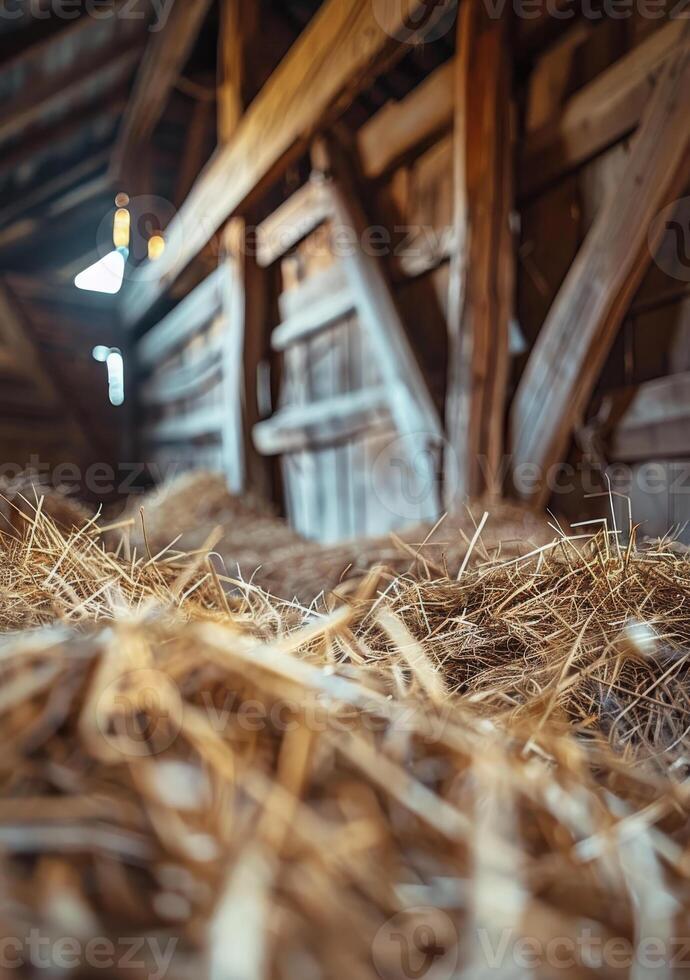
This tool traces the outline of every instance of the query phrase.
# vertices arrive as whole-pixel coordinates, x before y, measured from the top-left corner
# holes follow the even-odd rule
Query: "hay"
[[[375,571],[342,599],[331,595],[307,614],[250,586],[226,595],[223,567],[197,555],[117,558],[104,553],[93,522],[67,536],[38,508],[21,539],[0,535],[0,738],[0,848],[3,877],[0,924],[18,962],[65,955],[59,939],[72,938],[73,967],[51,964],[59,975],[96,973],[92,939],[110,942],[109,975],[132,973],[160,977],[312,978],[672,976],[671,960],[687,962],[690,909],[687,662],[690,645],[690,560],[660,548],[619,550],[612,535],[560,542],[516,561],[485,557],[477,540],[475,560],[446,578],[416,558],[411,574],[396,580]],[[36,953],[32,929],[47,941]]]
[[[306,605],[337,586],[359,580],[374,564],[385,567],[392,578],[413,569],[427,574],[430,568],[455,573],[462,561],[482,511],[481,503],[475,506],[476,518],[467,509],[450,515],[437,524],[418,524],[396,534],[372,539],[359,539],[330,546],[305,540],[252,496],[239,498],[230,493],[222,475],[202,471],[178,477],[142,497],[133,497],[123,517],[131,522],[109,538],[112,547],[123,547],[127,554],[149,552],[155,554],[171,545],[185,553],[199,548],[218,529],[214,545],[230,575],[258,586],[278,597]],[[515,555],[547,541],[551,535],[542,519],[525,507],[507,502],[491,504],[491,518],[482,536],[479,554]]]

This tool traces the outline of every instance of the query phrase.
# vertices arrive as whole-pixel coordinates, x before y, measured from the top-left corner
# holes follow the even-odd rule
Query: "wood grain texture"
[[[306,307],[299,313],[284,321],[274,330],[271,339],[272,348],[276,351],[282,351],[294,343],[304,340],[326,330],[330,326],[337,321],[342,319],[353,311],[354,303],[351,291],[347,287],[339,291],[325,296],[312,306]]]
[[[678,19],[670,22],[573,95],[553,119],[528,135],[523,147],[518,183],[520,196],[533,196],[550,183],[633,131],[639,123],[666,58],[681,36],[684,20]]]
[[[359,153],[364,175],[372,180],[378,178],[420,145],[441,133],[452,125],[454,109],[454,87],[455,65],[452,59],[436,70],[405,98],[397,102],[388,103],[361,128],[357,136]]]
[[[220,24],[218,46],[218,83],[217,98],[218,140],[220,144],[225,144],[233,137],[246,106],[248,40],[255,33],[258,10],[257,5],[238,0],[219,0]]]
[[[690,22],[684,19],[682,35],[668,57],[633,143],[621,180],[597,216],[557,296],[531,354],[512,406],[510,423],[513,465],[538,464],[542,480],[522,495],[539,504],[548,498],[547,476],[550,467],[564,458],[573,428],[582,417],[609,350],[636,289],[650,263],[664,228],[657,228],[654,240],[648,240],[655,216],[681,193],[686,183],[690,156],[690,114],[687,110],[687,94],[690,89]]]
[[[499,494],[509,345],[509,330],[513,301],[514,262],[510,218],[512,203],[512,175],[510,63],[506,19],[489,19],[480,0],[465,0],[458,22],[458,40],[454,169],[455,221],[457,249],[451,264],[448,323],[450,340],[446,426],[448,438],[445,471],[445,506],[487,492]]]
[[[337,442],[350,439],[362,432],[370,429],[390,417],[389,402],[389,392],[383,386],[379,386],[319,400],[306,404],[296,404],[282,409],[271,418],[256,425],[254,429],[254,440],[259,451],[265,454],[278,454],[310,449],[321,446],[329,446]]]
[[[228,217],[245,207],[267,179],[274,177],[298,156],[316,129],[340,114],[383,64],[404,54],[408,47],[396,40],[404,23],[420,23],[420,37],[448,10],[413,0],[396,3],[372,4],[371,0],[326,0],[244,115],[231,142],[219,149],[202,174],[168,231],[166,252],[158,263],[158,277],[142,282],[125,296],[123,315],[129,325],[137,323]]]
[[[260,265],[266,267],[272,264],[293,248],[330,216],[330,196],[322,181],[312,178],[301,188],[292,195],[257,227],[257,258]]]

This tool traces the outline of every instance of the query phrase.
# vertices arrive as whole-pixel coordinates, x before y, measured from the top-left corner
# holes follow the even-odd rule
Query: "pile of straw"
[[[153,977],[310,978],[656,977],[684,976],[690,954],[690,820],[687,665],[690,648],[690,560],[669,550],[623,548],[614,534],[559,540],[519,560],[484,555],[477,537],[472,560],[447,578],[432,560],[395,579],[376,569],[349,590],[305,609],[229,581],[218,559],[172,554],[119,558],[106,553],[94,521],[66,535],[41,511],[26,519],[22,535],[0,535],[0,856],[3,956],[32,976],[37,962],[59,976],[103,974]]]
[[[481,518],[482,507],[475,507],[476,517],[466,510],[450,515],[436,525],[422,523],[387,537],[349,541],[328,547],[302,538],[258,500],[231,495],[222,475],[202,471],[183,475],[141,497],[133,497],[119,525],[109,538],[110,546],[127,554],[157,554],[167,548],[190,552],[212,542],[230,575],[257,585],[277,597],[306,604],[337,587],[358,579],[374,564],[384,565],[395,575],[414,570],[456,573]],[[491,504],[491,519],[483,530],[481,545],[484,554],[516,555],[549,540],[551,535],[543,519],[518,504],[503,501]]]

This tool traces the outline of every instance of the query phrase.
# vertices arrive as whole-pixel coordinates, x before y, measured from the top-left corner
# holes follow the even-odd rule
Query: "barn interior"
[[[129,938],[138,937],[142,978],[420,978],[674,976],[675,941],[690,936],[690,816],[687,696],[690,618],[690,21],[665,0],[6,0],[0,10],[0,725],[7,748],[0,766],[0,923],[13,946],[0,972],[122,975]],[[630,947],[624,964],[582,954],[582,932]],[[580,951],[567,966],[547,952],[551,941]],[[664,948],[653,968],[639,965],[645,940]],[[64,936],[79,947],[72,966],[59,966]],[[246,722],[239,701],[261,706],[263,723]],[[30,939],[36,928],[52,950],[46,965]],[[105,967],[87,950],[96,938],[110,946]],[[527,966],[515,943],[538,943]]]
[[[467,25],[467,63],[459,76],[461,29],[454,3],[421,8],[398,28],[388,2],[373,0],[371,28],[378,40],[356,56],[339,45],[370,43],[348,4],[254,2],[239,10],[216,3],[109,3],[92,12],[87,4],[18,3],[3,19],[0,234],[3,274],[3,407],[1,449],[6,474],[30,467],[92,499],[107,498],[191,469],[224,472],[233,492],[251,491],[272,504],[302,536],[329,543],[396,530],[468,499],[513,497],[576,520],[596,517],[607,478],[632,501],[635,518],[650,536],[687,533],[688,261],[683,141],[667,122],[674,165],[669,166],[653,129],[658,163],[635,158],[635,140],[661,71],[682,34],[679,20],[563,9],[561,17],[482,16]],[[118,293],[78,290],[74,278],[98,262],[114,261],[112,289],[120,284],[116,239],[127,255]],[[125,402],[111,405],[107,351],[124,358]],[[114,236],[115,213],[127,222]]]

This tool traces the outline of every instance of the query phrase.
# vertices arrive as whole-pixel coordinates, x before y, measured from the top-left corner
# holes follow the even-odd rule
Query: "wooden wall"
[[[634,127],[615,119],[602,122],[596,111],[616,88],[616,70],[633,74],[637,63],[649,72],[650,92],[654,74],[643,61],[674,25],[633,15],[627,19],[578,22],[563,31],[554,44],[537,60],[521,91],[523,126],[517,168],[520,179],[517,314],[528,343],[533,343],[578,251],[604,202],[613,199],[629,156]],[[643,532],[657,536],[690,520],[690,480],[681,476],[690,470],[690,438],[679,438],[679,414],[686,419],[690,412],[687,402],[671,406],[664,393],[670,382],[662,379],[690,371],[690,275],[678,266],[674,236],[667,234],[662,242],[659,261],[652,262],[634,298],[605,365],[590,406],[570,449],[569,462],[576,470],[572,493],[554,496],[553,505],[571,517],[601,513],[601,499],[584,499],[602,481],[586,470],[610,464],[615,487],[632,498],[634,519],[643,522]],[[626,421],[625,414],[635,388],[643,392],[648,384],[653,385],[644,397],[645,410],[656,403],[656,418]],[[596,152],[579,154],[578,147],[593,138]],[[633,115],[635,99],[645,102],[634,88],[626,102]],[[626,429],[625,452],[621,455],[617,426]],[[686,200],[682,217],[690,231],[690,208]],[[563,141],[558,148],[552,134],[560,129]],[[580,130],[572,121],[582,116]],[[550,152],[537,150],[550,142]],[[675,387],[675,399],[684,397]],[[686,400],[690,389],[682,387]]]
[[[454,229],[459,224],[453,136],[456,71],[451,49],[403,96],[325,136],[332,159],[318,140],[307,152],[280,189],[278,181],[252,196],[251,209],[261,211],[256,256],[237,264],[243,321],[235,324],[215,285],[198,287],[138,344],[144,451],[161,463],[224,468],[235,485],[245,486],[249,454],[279,460],[279,502],[296,528],[307,536],[329,541],[383,531],[437,515],[442,510],[440,425],[446,412],[449,359],[449,288],[455,252]],[[531,353],[567,275],[602,209],[611,208],[630,157],[631,143],[679,24],[633,16],[625,19],[574,19],[547,30],[538,45],[523,23],[514,25],[514,161],[516,204],[510,222],[516,261],[515,318],[524,341],[524,353],[513,360],[506,398],[509,411]],[[690,456],[685,427],[685,380],[690,374],[690,276],[673,265],[675,243],[667,235],[628,308],[621,328],[565,452],[575,472],[569,491],[554,496],[554,508],[572,518],[602,514],[601,501],[586,494],[602,486],[602,471],[615,462],[629,466],[616,486],[630,495],[650,534],[664,533],[669,522],[690,518],[687,494],[678,491],[678,473]],[[343,203],[372,234],[354,276],[339,251]],[[660,464],[669,485],[653,497],[636,475],[650,460]],[[400,410],[402,390],[419,411],[417,428]],[[324,207],[323,187],[341,201],[339,217]],[[380,341],[383,328],[396,365],[390,367]],[[280,205],[268,214],[264,203],[270,195]]]

